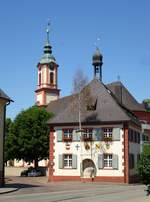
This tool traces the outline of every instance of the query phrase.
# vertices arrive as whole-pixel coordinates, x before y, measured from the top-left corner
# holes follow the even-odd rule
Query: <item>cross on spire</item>
[[[46,33],[47,37],[46,40],[47,38],[47,43],[49,43],[49,38],[50,26],[50,20],[48,19],[47,27],[46,28]]]

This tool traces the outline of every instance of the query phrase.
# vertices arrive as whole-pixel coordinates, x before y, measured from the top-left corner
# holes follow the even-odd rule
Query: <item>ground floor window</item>
[[[64,154],[63,157],[63,167],[66,168],[72,168],[72,154]]]
[[[103,158],[104,162],[104,168],[112,168],[112,154],[104,154],[104,160]]]

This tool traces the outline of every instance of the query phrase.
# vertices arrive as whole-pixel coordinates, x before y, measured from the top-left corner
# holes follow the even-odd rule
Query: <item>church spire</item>
[[[46,40],[47,44],[49,44],[49,38],[50,26],[50,22],[49,20],[46,28],[46,37],[47,35]]]
[[[44,48],[44,54],[52,54],[52,48],[49,41],[50,25],[50,23],[49,20],[46,28],[46,42]]]

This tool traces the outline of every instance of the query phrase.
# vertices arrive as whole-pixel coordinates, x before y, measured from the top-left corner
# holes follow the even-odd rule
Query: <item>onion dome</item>
[[[103,57],[99,50],[99,48],[97,47],[95,52],[92,58],[93,63],[91,63],[95,66],[97,66],[102,65],[102,61]]]

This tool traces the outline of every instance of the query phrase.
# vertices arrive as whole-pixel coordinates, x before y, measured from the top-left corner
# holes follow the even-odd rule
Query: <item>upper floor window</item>
[[[93,130],[91,129],[84,129],[83,136],[82,136],[84,141],[91,141],[92,139],[92,134]]]
[[[72,137],[73,129],[64,129],[63,132],[63,140],[66,141],[72,141]]]
[[[140,133],[131,129],[129,129],[129,141],[132,142],[136,143],[140,143]]]
[[[104,140],[112,140],[112,136],[113,128],[104,128],[103,130],[103,134]]]
[[[112,154],[104,154],[104,160],[103,158],[104,164],[104,168],[112,168]]]
[[[50,72],[50,84],[54,84],[54,73],[52,72]]]

